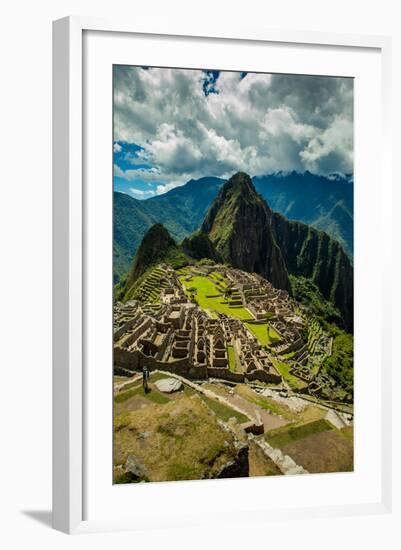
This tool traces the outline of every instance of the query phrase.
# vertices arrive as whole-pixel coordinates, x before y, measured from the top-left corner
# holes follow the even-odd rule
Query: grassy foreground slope
[[[216,414],[212,412],[207,404],[197,395],[190,397],[184,395],[179,399],[170,401],[166,404],[148,406],[139,410],[123,413],[114,418],[114,481],[121,484],[128,481],[124,468],[131,459],[140,467],[142,481],[160,481],[200,479],[217,477],[225,464],[237,460],[237,450],[234,437],[229,431],[223,430],[218,423]]]

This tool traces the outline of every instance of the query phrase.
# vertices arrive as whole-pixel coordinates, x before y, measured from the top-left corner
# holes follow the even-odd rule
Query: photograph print
[[[353,109],[354,83],[352,78],[323,76],[113,65],[113,286],[113,480],[115,484],[343,472],[353,472],[354,373],[353,368]]]

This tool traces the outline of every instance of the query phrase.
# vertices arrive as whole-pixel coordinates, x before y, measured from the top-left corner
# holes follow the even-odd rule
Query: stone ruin
[[[242,321],[220,314],[215,319],[189,299],[185,292],[176,272],[169,266],[163,265],[158,268],[161,281],[159,302],[150,304],[134,300],[125,304],[117,303],[114,309],[114,360],[115,372],[127,373],[140,369],[145,365],[151,370],[161,369],[194,379],[205,379],[213,377],[241,383],[244,379],[280,383],[282,378],[272,362],[272,354],[283,362],[287,361],[286,355],[291,354],[292,374],[307,382],[311,381],[309,359],[311,351],[301,337],[301,331],[305,324],[305,320],[299,308],[286,291],[277,289],[259,275],[247,273],[223,266],[191,266],[191,274],[208,276],[214,271],[223,276],[231,295],[252,313],[256,324],[267,320],[279,336],[279,340],[271,342],[270,349],[264,348]],[[321,343],[321,335],[317,335],[313,344],[323,358],[326,347]],[[229,349],[231,350],[235,368],[230,367]],[[214,280],[219,289],[218,281]]]

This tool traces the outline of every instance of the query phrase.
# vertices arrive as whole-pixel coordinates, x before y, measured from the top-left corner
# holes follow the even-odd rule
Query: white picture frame
[[[84,458],[87,434],[85,392],[85,351],[86,341],[84,297],[86,292],[85,271],[87,250],[85,237],[86,225],[84,202],[84,155],[83,124],[84,106],[83,81],[84,32],[114,33],[152,37],[173,36],[185,41],[198,40],[216,40],[287,44],[296,47],[326,46],[340,48],[350,52],[360,49],[373,50],[380,56],[381,70],[381,157],[380,176],[382,187],[389,197],[391,193],[390,147],[389,143],[391,82],[390,77],[391,43],[388,37],[365,36],[257,29],[198,29],[169,24],[162,28],[124,21],[113,21],[82,17],[69,17],[54,22],[53,28],[53,528],[69,533],[122,529],[135,529],[145,526],[144,521],[137,518],[113,518],[85,519],[85,479],[87,472]],[[386,273],[390,260],[389,250],[383,249],[384,268],[381,282],[383,294],[381,304],[384,312],[380,341],[381,354],[379,369],[381,420],[381,441],[376,443],[380,446],[381,497],[370,502],[355,502],[323,507],[279,508],[273,517],[305,517],[315,514],[337,515],[388,512],[391,508],[391,362],[388,323],[391,298]],[[387,222],[383,207],[380,214],[383,232]],[[178,525],[191,523],[191,516],[179,520]],[[194,483],[191,490],[199,492],[199,484]],[[264,516],[255,514],[258,522]]]

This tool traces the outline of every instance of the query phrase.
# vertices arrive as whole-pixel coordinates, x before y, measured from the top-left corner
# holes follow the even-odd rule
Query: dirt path
[[[288,424],[289,421],[272,413],[236,394],[232,394],[224,388],[224,391],[220,386],[219,391],[213,391],[218,389],[210,386],[210,390],[216,395],[220,395],[230,404],[240,410],[249,415],[257,421],[260,418],[264,425],[265,432],[282,426]],[[124,383],[118,382],[120,383],[115,384],[115,391],[121,391],[139,384],[142,376],[140,375],[135,375]],[[185,384],[190,382],[183,379]],[[166,373],[167,376],[170,373]]]
[[[128,389],[133,386],[138,382],[142,380],[142,374],[136,373],[134,373],[133,376],[129,377],[115,377],[113,381],[113,386],[114,392],[117,392],[122,391]]]
[[[281,417],[275,415],[257,405],[252,403],[247,400],[236,394],[230,394],[229,392],[225,392],[225,397],[229,403],[233,405],[238,407],[243,410],[254,418],[257,419],[259,415],[264,425],[265,432],[276,428],[280,427],[289,423],[289,421]]]

